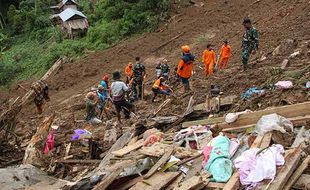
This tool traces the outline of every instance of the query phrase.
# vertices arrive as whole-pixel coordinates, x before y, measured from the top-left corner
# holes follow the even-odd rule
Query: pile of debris
[[[48,188],[53,189],[76,189],[80,190],[89,189],[133,189],[228,189],[283,189],[300,189],[309,188],[310,182],[308,166],[310,162],[310,102],[280,107],[276,107],[254,112],[248,110],[244,112],[228,114],[224,117],[182,122],[199,109],[210,113],[210,101],[200,105],[193,106],[195,100],[191,97],[187,109],[181,117],[172,120],[156,119],[157,109],[154,113],[153,121],[168,121],[159,129],[155,128],[154,122],[145,122],[135,123],[132,128],[123,129],[123,134],[117,139],[120,134],[115,130],[120,127],[112,123],[105,131],[109,137],[115,137],[107,147],[111,147],[100,155],[103,159],[99,160],[97,155],[96,136],[101,129],[94,130],[95,126],[88,127],[74,131],[75,135],[58,133],[61,129],[53,125],[54,115],[45,119],[41,127],[32,138],[26,150],[23,163],[39,166],[47,159],[49,154],[43,155],[42,150],[49,152],[49,149],[53,150],[53,141],[66,143],[66,150],[60,150],[65,156],[61,159],[52,160],[47,172],[52,173],[57,168],[61,168],[56,177],[62,178],[66,176],[65,180],[54,179],[50,183],[47,176],[34,181],[35,175],[22,174],[13,178],[22,186],[29,186],[28,189]],[[6,173],[14,173],[14,170],[26,172],[25,168],[30,171],[35,170],[27,165],[23,165],[18,168],[8,168]],[[86,147],[76,154],[81,158],[69,154],[70,146],[82,146]],[[67,140],[59,140],[59,139],[71,137],[72,142],[67,144]],[[174,127],[182,123],[182,129]],[[159,108],[163,107],[169,101],[165,101]],[[228,102],[234,98],[226,98]]]

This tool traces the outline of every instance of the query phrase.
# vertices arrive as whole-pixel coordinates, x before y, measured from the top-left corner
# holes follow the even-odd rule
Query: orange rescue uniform
[[[166,86],[165,85],[161,83],[160,79],[157,79],[153,85],[152,87],[153,89],[166,90]]]
[[[125,69],[125,73],[127,76],[128,77],[132,77],[133,73],[132,66],[128,65],[127,65]]]
[[[213,74],[214,72],[214,68],[216,61],[216,56],[214,51],[212,50],[208,50],[208,49],[204,51],[203,54],[202,60],[205,65],[205,73],[206,75]]]
[[[184,59],[181,59],[178,64],[177,74],[181,77],[187,79],[189,79],[191,77],[193,68],[193,62],[191,61],[188,63],[186,63],[182,60]]]
[[[230,45],[223,45],[221,49],[220,59],[219,64],[219,70],[223,69],[225,68],[226,70],[228,63],[228,61],[231,56],[231,49]]]

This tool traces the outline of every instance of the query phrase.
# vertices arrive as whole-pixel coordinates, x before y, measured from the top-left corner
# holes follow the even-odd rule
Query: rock
[[[283,70],[288,66],[289,62],[289,60],[288,59],[284,59],[281,64],[281,69],[283,69]]]

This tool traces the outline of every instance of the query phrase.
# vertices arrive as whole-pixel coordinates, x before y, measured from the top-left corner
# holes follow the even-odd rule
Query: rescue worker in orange
[[[211,46],[211,44],[209,44],[208,43],[207,48],[203,53],[202,62],[204,63],[205,67],[205,73],[206,75],[210,75],[214,73],[214,67],[216,63],[216,55]]]
[[[228,62],[230,57],[231,57],[231,48],[229,44],[228,46],[228,40],[224,40],[224,43],[221,49],[220,57],[219,66],[218,65],[219,70],[226,69],[227,69]]]
[[[129,84],[130,80],[131,81],[133,74],[133,66],[132,62],[129,62],[125,69],[126,79],[126,84]]]
[[[178,64],[177,70],[177,74],[182,83],[184,88],[184,92],[189,91],[190,91],[190,87],[189,80],[192,74],[193,68],[193,64],[195,60],[195,58],[190,52],[190,47],[187,45],[182,46],[182,48],[183,53],[182,56],[182,57]]]
[[[171,88],[172,87],[170,87],[166,84],[165,83],[166,79],[164,77],[160,77],[160,78],[156,80],[152,87],[152,92],[153,90],[154,95],[152,99],[152,102],[154,102],[157,95],[160,94],[167,95],[169,96],[173,94],[173,92]]]

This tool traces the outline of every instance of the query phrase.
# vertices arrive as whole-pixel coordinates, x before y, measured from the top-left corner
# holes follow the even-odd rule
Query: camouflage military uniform
[[[249,60],[250,54],[251,54],[253,50],[257,50],[259,45],[259,40],[258,31],[253,27],[249,28],[251,29],[246,30],[243,36],[242,45],[242,61],[243,65],[247,65]]]
[[[141,98],[142,96],[142,91],[143,79],[145,71],[145,66],[138,62],[134,65],[133,72],[133,77],[132,90],[136,99],[138,97]],[[138,86],[138,90],[137,92],[137,88]]]

